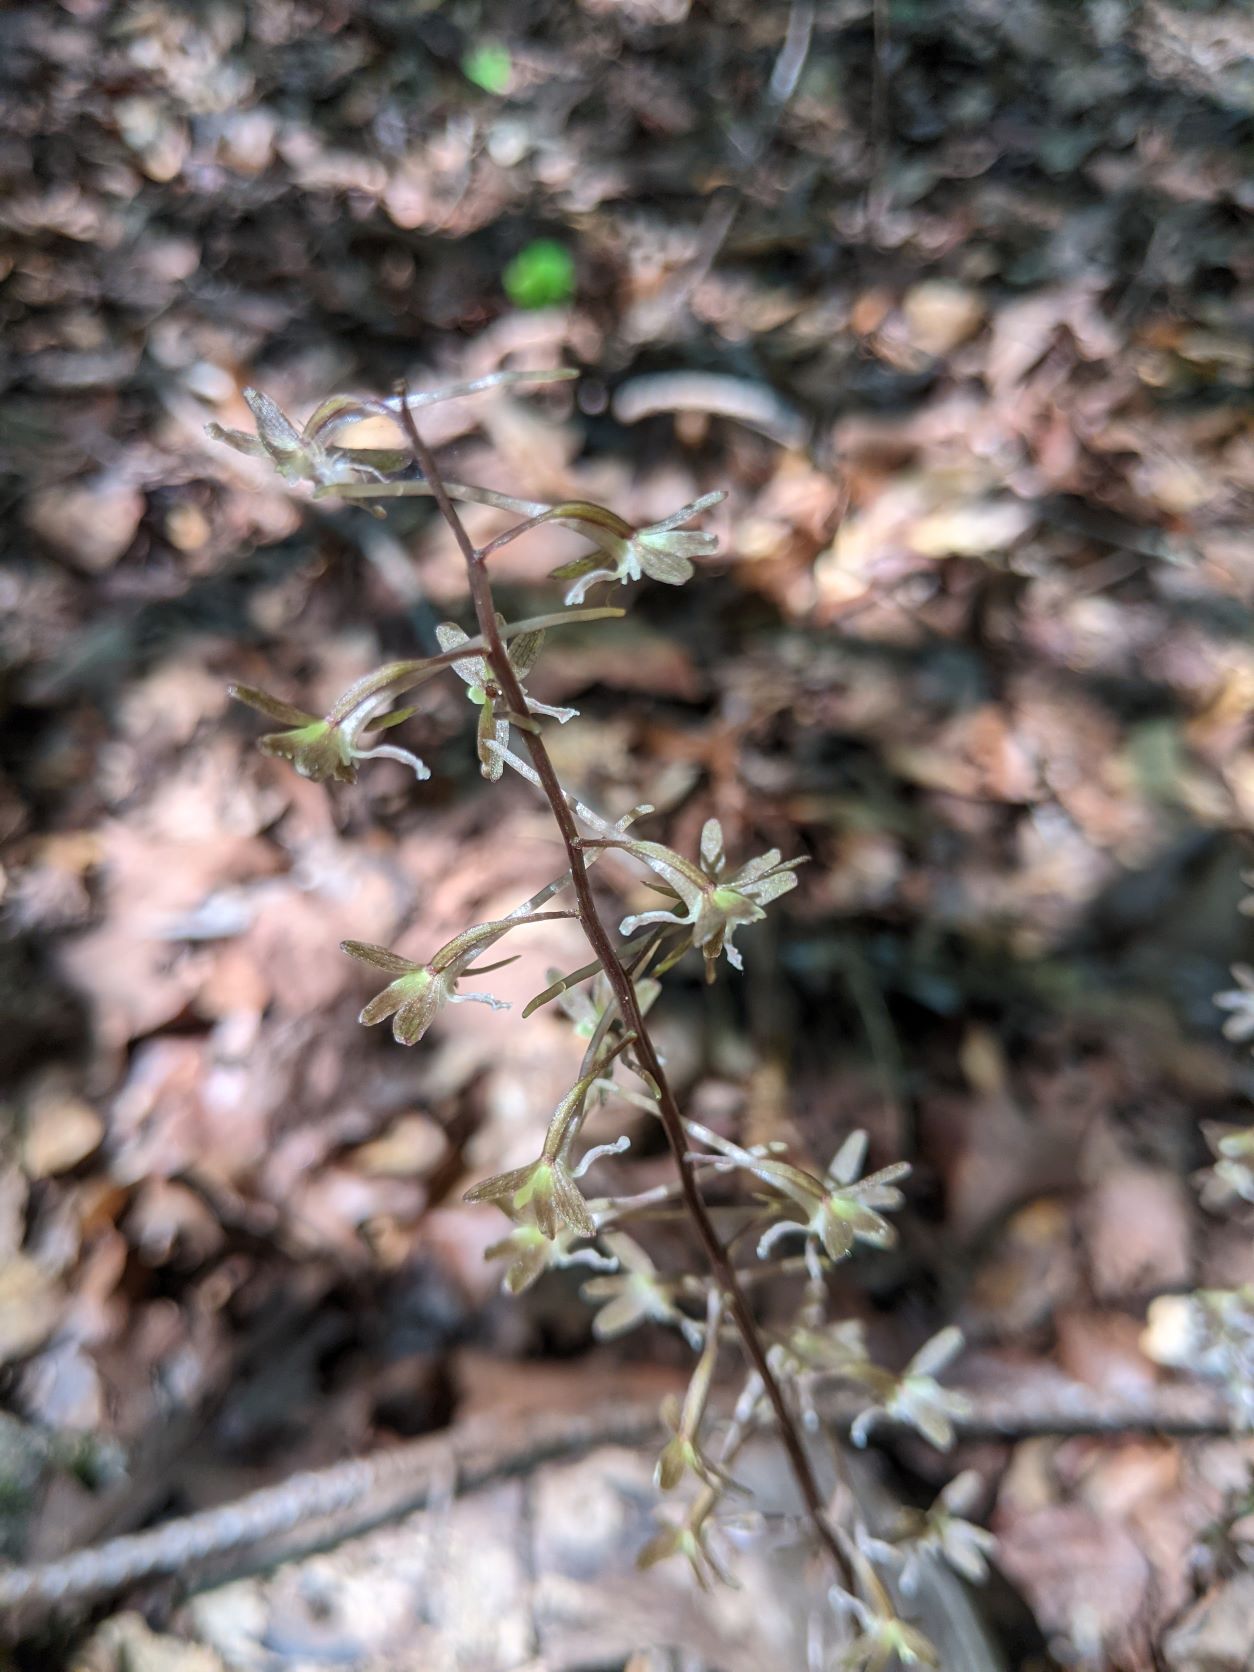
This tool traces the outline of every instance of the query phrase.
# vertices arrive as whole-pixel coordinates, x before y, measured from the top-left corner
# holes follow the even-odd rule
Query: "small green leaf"
[[[461,70],[468,80],[490,94],[501,95],[507,92],[512,78],[512,62],[508,50],[499,43],[486,42],[468,49],[461,61]]]
[[[511,301],[520,308],[535,309],[557,305],[568,301],[574,292],[575,267],[573,258],[565,246],[551,239],[536,239],[529,244],[505,266],[502,278],[504,288]]]

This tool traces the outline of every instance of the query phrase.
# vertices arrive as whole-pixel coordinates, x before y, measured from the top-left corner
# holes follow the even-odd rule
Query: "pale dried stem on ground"
[[[582,1411],[563,1410],[515,1417],[493,1416],[318,1470],[301,1472],[241,1499],[41,1563],[0,1570],[0,1607],[5,1635],[52,1608],[114,1593],[159,1576],[176,1576],[187,1589],[336,1543],[421,1508],[439,1491],[465,1492],[604,1445],[651,1444],[662,1430],[656,1400],[597,1403]],[[1039,1392],[973,1395],[969,1412],[954,1419],[961,1438],[1010,1441],[1049,1435],[1164,1436],[1199,1437],[1228,1435],[1236,1430],[1221,1391],[1192,1385],[1158,1387],[1147,1398],[1113,1399],[1076,1383]],[[845,1432],[861,1407],[859,1399],[819,1396],[816,1403],[826,1427]]]

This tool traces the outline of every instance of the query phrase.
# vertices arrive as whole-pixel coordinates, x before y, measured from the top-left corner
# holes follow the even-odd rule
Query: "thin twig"
[[[215,1559],[233,1556],[235,1572],[274,1564],[273,1540],[291,1538],[280,1553],[286,1559],[327,1547],[423,1508],[449,1481],[458,1494],[606,1445],[648,1445],[662,1429],[656,1403],[616,1400],[578,1410],[545,1411],[514,1420],[488,1415],[451,1430],[302,1473],[228,1503],[27,1567],[0,1568],[0,1613],[5,1636],[27,1628],[40,1612],[101,1596],[118,1594],[145,1580],[176,1574],[185,1589],[224,1577],[211,1569]],[[1060,1377],[1040,1387],[1002,1393],[971,1392],[969,1409],[953,1419],[960,1439],[1012,1441],[1047,1436],[1225,1436],[1235,1429],[1221,1392],[1195,1383],[1155,1386],[1139,1397],[1110,1397]],[[832,1433],[845,1433],[864,1402],[855,1395],[832,1393],[815,1398],[820,1417]]]
[[[771,1366],[754,1315],[702,1198],[688,1150],[683,1117],[645,1023],[633,983],[598,912],[587,871],[580,833],[540,733],[525,733],[527,748],[565,846],[581,926],[606,975],[625,1029],[635,1035],[635,1055],[657,1090],[659,1115],[679,1172],[684,1202],[718,1288],[725,1295],[751,1367],[757,1372],[778,1424],[781,1440],[810,1519],[843,1584],[853,1580],[847,1559],[825,1517],[824,1502],[798,1427]],[[478,625],[487,647],[485,655],[508,707],[526,713],[526,700],[498,629],[489,575],[443,485],[436,461],[421,437],[409,406],[403,404],[402,419],[418,462],[465,559]]]

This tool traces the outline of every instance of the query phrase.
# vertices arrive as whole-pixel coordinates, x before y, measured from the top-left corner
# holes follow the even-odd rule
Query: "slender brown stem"
[[[845,1585],[854,1583],[849,1563],[826,1518],[823,1499],[795,1419],[774,1374],[752,1310],[702,1198],[688,1149],[682,1114],[647,1029],[633,983],[598,912],[586,867],[580,833],[540,733],[525,733],[527,749],[563,841],[582,928],[607,977],[625,1028],[635,1034],[635,1055],[657,1089],[659,1115],[679,1173],[684,1204],[705,1253],[714,1281],[725,1296],[748,1360],[759,1377],[776,1419],[781,1439],[810,1520]],[[527,702],[498,628],[488,572],[443,485],[436,461],[418,431],[412,412],[403,402],[401,416],[417,461],[466,561],[470,588],[486,658],[508,707],[526,714]]]

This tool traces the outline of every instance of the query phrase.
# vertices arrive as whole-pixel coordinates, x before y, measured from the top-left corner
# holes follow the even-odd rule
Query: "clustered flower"
[[[939,1656],[935,1647],[922,1631],[893,1614],[874,1611],[852,1596],[846,1604],[859,1618],[860,1632],[843,1652],[838,1665],[852,1672],[883,1672],[891,1665],[939,1667]]]
[[[730,1586],[734,1583],[721,1550],[712,1516],[719,1494],[707,1487],[693,1501],[683,1518],[677,1523],[669,1523],[645,1544],[637,1557],[637,1567],[645,1570],[676,1555],[686,1560],[701,1590],[710,1591],[714,1579]]]
[[[719,1330],[722,1314],[722,1298],[714,1291],[710,1292],[704,1342],[682,1403],[671,1394],[662,1403],[662,1419],[672,1435],[660,1454],[655,1472],[655,1482],[664,1491],[674,1490],[689,1472],[706,1487],[720,1494],[735,1487],[726,1470],[708,1457],[701,1441],[700,1432],[706,1413],[719,1347]]]

